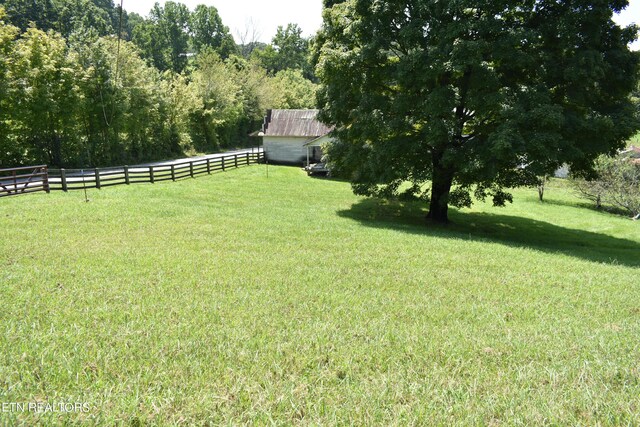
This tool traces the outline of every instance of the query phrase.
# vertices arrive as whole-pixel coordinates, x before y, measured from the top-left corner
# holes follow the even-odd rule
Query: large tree
[[[627,6],[628,1],[542,0],[403,0],[350,0],[342,2],[325,2],[324,25],[318,39],[320,54],[319,74],[323,87],[319,95],[322,120],[335,125],[337,142],[328,147],[328,156],[336,170],[349,175],[356,193],[373,196],[395,194],[410,181],[414,193],[430,184],[430,218],[441,223],[448,221],[448,206],[470,206],[472,191],[480,200],[490,195],[498,206],[512,198],[504,189],[521,185],[536,185],[538,177],[567,162],[574,172],[588,173],[596,156],[618,150],[639,126],[637,114],[628,96],[637,83],[638,55],[627,47],[636,36],[636,27],[621,28],[612,21],[612,14]]]

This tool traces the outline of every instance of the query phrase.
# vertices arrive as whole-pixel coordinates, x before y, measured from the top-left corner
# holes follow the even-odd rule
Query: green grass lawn
[[[89,413],[45,414],[0,412],[0,424],[65,424],[93,422],[101,425],[316,424],[640,425],[640,222],[586,208],[559,180],[547,186],[546,203],[538,203],[535,189],[516,190],[514,204],[502,209],[483,204],[451,213],[452,226],[425,225],[423,205],[378,202],[353,196],[348,183],[309,178],[297,168],[273,167],[256,166],[181,182],[90,190],[87,204],[81,191],[0,199],[0,402],[87,402]]]

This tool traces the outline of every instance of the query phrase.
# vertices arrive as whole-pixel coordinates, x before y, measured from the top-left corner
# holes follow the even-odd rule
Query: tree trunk
[[[546,181],[547,181],[549,176],[545,175],[539,178],[539,182],[537,188],[540,202],[543,202]]]
[[[61,140],[59,136],[54,130],[50,139],[51,143],[51,164],[59,168],[63,166],[62,163],[62,153]]]
[[[453,181],[453,172],[443,167],[440,163],[434,159],[434,163],[432,181],[432,186],[430,206],[429,212],[427,218],[435,222],[442,223],[448,223],[448,201],[451,188]]]

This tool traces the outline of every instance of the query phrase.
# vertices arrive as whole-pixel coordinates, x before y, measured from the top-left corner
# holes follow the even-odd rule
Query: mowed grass
[[[639,425],[640,414],[640,223],[587,208],[558,180],[547,187],[546,203],[538,203],[535,189],[516,190],[514,204],[502,209],[485,204],[450,214],[454,224],[445,227],[425,224],[423,205],[378,202],[353,196],[347,183],[306,177],[298,168],[272,167],[257,166],[181,182],[90,190],[87,204],[81,191],[0,199],[0,402],[88,402],[89,413],[0,413],[0,424],[199,425],[275,424],[434,425]]]

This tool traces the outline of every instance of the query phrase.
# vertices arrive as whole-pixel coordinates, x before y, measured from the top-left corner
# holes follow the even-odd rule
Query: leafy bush
[[[601,208],[605,205],[611,205],[631,214],[636,219],[640,218],[640,163],[623,154],[616,157],[601,156],[597,161],[595,169],[598,176],[592,179],[573,178],[574,184],[582,197],[595,203],[597,208]]]

